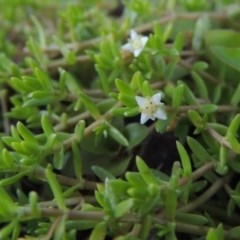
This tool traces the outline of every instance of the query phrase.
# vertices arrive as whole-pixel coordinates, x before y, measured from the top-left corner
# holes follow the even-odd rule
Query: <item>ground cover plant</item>
[[[240,221],[239,217],[240,197],[240,139],[239,135],[240,115],[240,84],[239,80],[240,64],[240,3],[236,0],[168,0],[131,0],[113,1],[109,0],[67,1],[47,0],[43,1],[25,0],[0,0],[0,108],[1,112],[0,123],[0,239],[55,239],[125,240],[164,239],[168,240],[183,239],[205,239],[209,240],[240,239]]]

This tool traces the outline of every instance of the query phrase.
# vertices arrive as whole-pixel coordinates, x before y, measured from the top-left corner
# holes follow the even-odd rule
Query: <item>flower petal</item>
[[[144,49],[141,48],[139,49],[134,50],[133,55],[134,53],[134,57],[138,57],[142,51]]]
[[[137,32],[135,30],[131,29],[130,31],[130,35],[131,39],[136,39],[138,36]]]
[[[133,51],[132,46],[130,43],[127,43],[121,47],[124,51],[125,50],[132,52]]]
[[[144,47],[146,44],[148,40],[148,37],[144,36],[142,37],[141,38],[142,47]]]
[[[167,115],[166,115],[165,111],[160,108],[159,108],[155,114],[154,115],[155,117],[159,119],[166,120],[167,119]]]
[[[140,122],[141,124],[145,124],[150,118],[147,114],[143,113],[142,112]]]
[[[143,107],[145,105],[146,101],[146,99],[142,97],[138,96],[135,96],[135,98],[139,107]]]
[[[151,97],[151,99],[155,104],[159,104],[160,103],[162,94],[161,93],[157,93]]]

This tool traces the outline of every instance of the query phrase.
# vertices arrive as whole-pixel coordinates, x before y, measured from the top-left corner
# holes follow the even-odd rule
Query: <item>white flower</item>
[[[129,51],[133,53],[134,57],[138,57],[142,51],[146,44],[148,40],[148,37],[140,35],[137,34],[135,30],[130,30],[130,39],[129,39],[127,44],[123,45],[122,48],[124,50]]]
[[[149,119],[154,120],[157,118],[158,119],[166,120],[167,118],[167,116],[163,108],[164,103],[161,102],[161,93],[157,93],[150,98],[150,97],[145,98],[137,96],[135,98],[140,108],[141,116],[140,123],[142,124],[146,123]]]

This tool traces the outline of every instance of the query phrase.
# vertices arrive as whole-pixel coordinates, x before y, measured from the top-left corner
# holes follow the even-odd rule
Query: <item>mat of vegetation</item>
[[[70,1],[50,0],[41,1],[27,0],[0,0],[0,153],[0,239],[13,239],[72,240],[79,239],[102,240],[148,240],[204,239],[209,240],[240,239],[240,128],[240,2],[232,0],[126,0],[118,1],[106,0]]]

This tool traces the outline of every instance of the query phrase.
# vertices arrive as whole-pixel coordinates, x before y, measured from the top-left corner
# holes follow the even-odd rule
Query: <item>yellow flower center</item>
[[[149,116],[153,116],[157,111],[159,107],[159,104],[154,103],[151,99],[147,99],[147,100],[144,106],[142,106],[140,110],[141,110],[141,112]]]
[[[138,37],[134,39],[131,41],[131,43],[133,50],[137,50],[141,48],[142,48],[142,42],[140,37]]]

